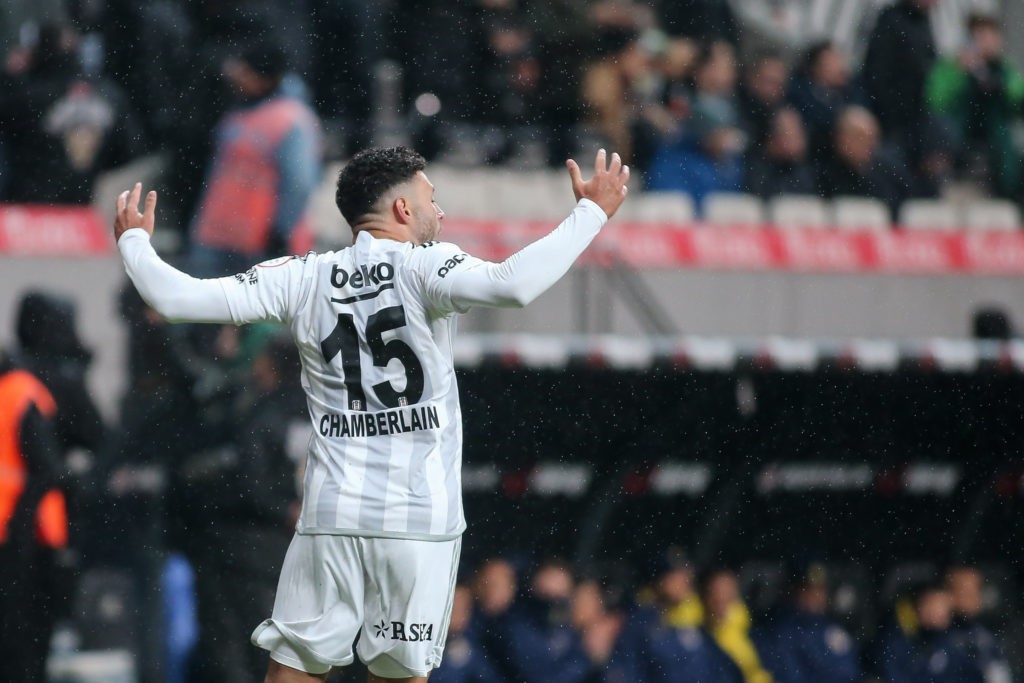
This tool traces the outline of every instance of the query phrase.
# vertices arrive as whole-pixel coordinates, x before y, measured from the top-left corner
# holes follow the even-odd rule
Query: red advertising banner
[[[80,256],[106,254],[113,249],[113,241],[111,230],[91,207],[58,207],[38,205],[0,205],[0,254],[32,256]]]
[[[775,270],[833,273],[866,273],[1024,275],[1024,232],[944,232],[919,230],[851,231],[836,229],[782,229],[771,226],[725,226],[656,224],[612,221],[582,258],[585,263],[604,265],[620,262],[639,268],[656,269],[695,268],[748,271]],[[109,228],[91,207],[58,207],[35,205],[0,205],[0,254],[32,256],[75,256],[109,254],[114,246]],[[441,239],[457,243],[468,252],[485,259],[500,260],[553,229],[548,221],[504,221],[448,218],[444,221]]]
[[[835,229],[783,229],[770,226],[710,226],[698,224],[686,226],[611,222],[583,257],[589,263],[608,264],[618,261],[640,268],[702,268],[724,270],[784,270],[833,273],[870,273],[1024,275],[1024,232],[946,232],[918,230],[854,231]],[[503,259],[528,242],[549,232],[551,223],[536,221],[496,221],[445,219],[441,239],[457,243],[469,253],[492,260]]]

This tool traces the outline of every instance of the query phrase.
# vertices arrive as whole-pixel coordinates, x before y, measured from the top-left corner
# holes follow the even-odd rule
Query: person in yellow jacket
[[[0,679],[6,683],[26,683],[44,680],[45,664],[57,606],[49,586],[55,554],[68,543],[67,518],[63,494],[56,488],[64,473],[57,438],[51,420],[56,411],[56,405],[50,393],[34,375],[17,368],[0,350]]]
[[[727,569],[720,569],[712,572],[705,578],[702,588],[703,604],[705,615],[705,627],[712,635],[719,646],[736,664],[742,672],[745,683],[772,683],[772,677],[762,666],[759,655],[750,637],[751,616],[740,594],[738,580],[734,572]]]

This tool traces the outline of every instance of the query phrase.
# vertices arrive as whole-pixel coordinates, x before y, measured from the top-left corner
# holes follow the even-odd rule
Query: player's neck
[[[406,226],[392,224],[382,221],[377,221],[372,220],[361,222],[354,227],[354,232],[357,239],[360,233],[366,232],[376,239],[386,239],[401,242],[415,242],[410,230]]]

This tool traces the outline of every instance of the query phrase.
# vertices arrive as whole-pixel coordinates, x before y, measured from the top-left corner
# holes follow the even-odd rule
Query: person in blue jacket
[[[972,665],[971,660],[959,650],[950,628],[952,623],[952,602],[950,594],[940,583],[929,583],[918,589],[913,596],[913,608],[905,614],[897,607],[897,621],[881,636],[877,663],[882,680],[886,683],[983,683],[984,679]]]
[[[692,576],[692,571],[684,558],[662,553],[656,562],[652,585],[652,603],[637,607],[628,618],[605,672],[605,683],[744,683],[739,669],[715,642],[712,636],[699,625],[699,620],[684,619],[679,617],[681,601],[673,588],[682,576]]]
[[[533,574],[528,590],[517,596],[515,571],[509,563],[502,560],[491,560],[482,567],[478,579],[478,593],[481,609],[480,631],[485,652],[505,679],[519,683],[582,683],[591,673],[591,662],[584,648],[580,634],[572,625],[570,602],[575,584],[574,576],[565,563],[555,559],[542,562]]]
[[[986,626],[982,619],[985,608],[984,592],[985,576],[977,567],[961,565],[948,568],[945,577],[945,584],[950,593],[953,607],[953,616],[950,632],[954,644],[960,652],[970,660],[974,668],[986,683],[1013,683],[1014,677],[1007,657],[997,635]]]
[[[813,564],[795,573],[790,602],[774,611],[754,638],[764,666],[771,673],[775,683],[858,683],[862,675],[857,648],[850,634],[827,616],[829,595],[827,571],[821,564]]]
[[[503,683],[504,679],[498,674],[479,642],[478,624],[473,620],[473,606],[471,589],[466,585],[459,584],[455,589],[452,610],[442,663],[430,676],[431,683]]]
[[[705,196],[714,193],[734,193],[743,191],[743,150],[745,142],[732,104],[717,98],[702,98],[694,103],[688,130],[661,145],[654,155],[645,189],[657,191],[676,191],[689,193],[702,215]]]

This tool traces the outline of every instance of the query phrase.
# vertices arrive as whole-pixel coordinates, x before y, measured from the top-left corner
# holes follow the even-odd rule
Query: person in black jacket
[[[807,138],[801,118],[795,110],[787,107],[776,111],[770,121],[770,125],[763,146],[755,152],[748,155],[745,186],[747,191],[766,199],[779,194],[814,194],[816,190],[814,170],[807,158]]]
[[[820,195],[827,198],[843,196],[870,197],[878,199],[886,203],[895,217],[899,204],[911,193],[911,182],[903,166],[880,147],[880,131],[876,120],[869,111],[860,107],[849,107],[841,113],[837,122],[832,152],[819,168],[818,182]]]
[[[868,96],[868,105],[878,118],[888,143],[908,156],[913,156],[916,132],[926,120],[925,85],[929,74],[936,61],[936,47],[929,19],[930,10],[937,5],[938,0],[901,0],[881,13],[870,37],[868,49],[861,72],[864,86]]]
[[[181,464],[182,502],[185,507],[184,548],[194,567],[199,623],[203,633],[193,668],[195,680],[224,682],[261,680],[266,668],[267,654],[251,645],[248,636],[252,623],[258,623],[272,610],[278,574],[292,534],[298,510],[296,464],[289,456],[289,440],[298,428],[308,432],[305,402],[297,385],[292,385],[299,358],[291,340],[274,337],[253,362],[249,386],[237,393],[226,424],[212,429],[234,438],[198,453]]]
[[[68,594],[59,578],[60,554],[67,543],[67,529],[63,501],[58,491],[65,474],[59,444],[52,419],[57,407],[52,396],[37,378],[17,365],[0,350],[0,679],[8,683],[32,683],[43,680],[50,638],[54,625]]]
[[[86,374],[92,361],[92,352],[81,342],[76,329],[76,312],[74,302],[66,297],[38,291],[29,291],[20,300],[17,316],[17,333],[19,362],[41,379],[53,395],[60,409],[56,417],[56,428],[63,452],[77,447],[96,455],[103,446],[107,432],[103,418],[86,384]]]

